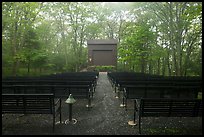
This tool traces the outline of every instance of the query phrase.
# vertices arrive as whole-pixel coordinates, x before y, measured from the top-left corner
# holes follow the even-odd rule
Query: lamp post
[[[72,118],[72,106],[76,101],[73,97],[71,93],[69,96],[69,98],[64,102],[68,104],[69,104],[69,120],[68,118],[65,122],[65,124],[76,124],[77,120]]]

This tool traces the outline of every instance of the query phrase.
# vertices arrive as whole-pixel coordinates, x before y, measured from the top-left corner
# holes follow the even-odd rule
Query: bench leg
[[[136,109],[137,111],[136,104],[136,100],[134,100],[134,108],[133,112],[134,110],[133,117],[133,122],[132,120],[127,123],[132,126],[133,126],[137,125],[136,120]]]
[[[89,108],[93,107],[91,105],[91,100],[90,95],[88,99],[88,104],[86,106],[88,109],[89,111]]]
[[[55,130],[55,113],[53,113],[53,133]]]
[[[119,88],[117,86],[115,94],[115,98],[119,98]]]
[[[119,93],[117,95],[119,99],[120,97],[120,91],[119,89],[117,93]]]
[[[91,92],[91,97],[93,100],[93,95],[95,91],[95,87],[94,86]]]
[[[125,107],[125,97],[124,92],[123,90],[122,97],[122,104],[120,104],[120,107]]]
[[[141,118],[139,114],[139,134],[141,134]]]
[[[60,124],[62,120],[61,109],[61,103],[62,101],[60,97]]]
[[[96,85],[94,85],[94,93],[96,90]]]
[[[127,98],[125,98],[125,109],[127,112]]]

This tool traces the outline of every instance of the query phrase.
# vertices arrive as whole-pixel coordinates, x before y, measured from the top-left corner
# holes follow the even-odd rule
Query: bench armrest
[[[54,105],[56,106],[60,101],[60,98],[58,98],[58,99],[54,101]]]

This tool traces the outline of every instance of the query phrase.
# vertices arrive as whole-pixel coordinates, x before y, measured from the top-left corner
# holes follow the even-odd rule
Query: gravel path
[[[130,126],[126,123],[133,118],[133,114],[132,109],[132,102],[128,101],[128,109],[126,112],[124,108],[119,107],[122,101],[122,98],[117,99],[109,81],[105,72],[101,72],[99,77],[98,82],[92,103],[93,107],[89,110],[85,107],[87,103],[87,100],[80,99],[76,99],[76,103],[73,106],[73,118],[77,119],[77,123],[65,125],[64,122],[68,117],[68,105],[63,102],[66,100],[63,100],[62,109],[62,124],[56,124],[56,128],[55,133],[52,133],[52,115],[24,115],[8,114],[2,115],[2,134],[5,135],[41,135],[39,134],[48,135],[56,134],[61,135],[138,135],[138,126]],[[165,117],[157,118],[150,117],[146,118],[142,118],[142,134],[149,135],[198,135],[202,135],[202,118],[169,118]]]

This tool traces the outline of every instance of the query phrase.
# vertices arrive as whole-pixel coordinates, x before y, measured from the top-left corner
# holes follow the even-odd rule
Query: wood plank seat
[[[164,81],[187,81],[189,82],[202,81],[202,78],[198,76],[167,76],[155,75],[140,73],[142,74],[138,73],[130,72],[123,73],[125,72],[120,73],[122,72],[112,72],[110,73],[109,71],[108,76],[111,80],[118,82],[116,81],[130,81],[147,80],[152,80],[150,81],[155,80],[160,80],[162,79]]]
[[[50,80],[38,79],[40,80],[35,79],[33,80],[26,80],[14,81],[6,80],[2,81],[2,85],[88,85],[93,88],[91,88],[93,93],[94,92],[95,92],[96,85],[95,84],[93,81],[74,81],[58,80]]]
[[[69,80],[71,81],[61,80],[53,80],[55,79],[51,80],[46,80],[38,79],[40,80],[34,79],[36,80],[23,80],[17,81],[19,80],[14,81],[6,80],[2,81],[2,85],[19,85],[26,84],[30,85],[35,84],[52,84],[56,85],[54,84],[64,85],[62,84],[67,85],[79,85],[77,84],[82,85],[90,85],[94,83],[91,81],[85,80],[87,81],[81,81],[77,80],[79,81],[75,81]]]
[[[177,98],[197,98],[198,92],[202,92],[202,78],[197,76],[186,76],[188,77],[180,76],[170,76],[146,75],[142,74],[137,77],[135,76],[138,74],[131,73],[123,73],[120,76],[120,72],[116,73],[109,73],[110,79],[112,82],[114,86],[113,86],[115,91],[122,92],[123,97],[123,101],[122,106],[126,106],[126,110],[127,108],[127,99],[131,99],[143,97],[151,97],[172,98],[170,97]]]
[[[137,81],[119,81],[117,85],[117,89],[118,87],[119,91],[124,89],[123,88],[127,85],[136,85],[134,86],[138,85],[155,86],[173,86],[177,87],[178,90],[187,90],[189,86],[189,89],[191,89],[191,87],[200,87],[201,90],[202,86],[202,81],[171,81],[165,80],[159,79],[161,80],[157,79],[159,80],[149,80],[143,81],[145,80]],[[197,89],[199,92],[199,88],[197,88]],[[194,89],[196,90],[196,88]],[[115,89],[116,91],[116,88]]]
[[[55,98],[68,98],[70,93],[71,94],[72,94],[74,98],[83,99],[87,99],[88,103],[87,107],[88,106],[91,106],[92,95],[91,88],[89,85],[2,85],[2,93],[8,94],[6,93],[13,94],[34,94],[39,93],[37,94],[53,93]]]
[[[138,108],[135,108],[134,110],[135,114],[138,109],[140,111],[138,112],[139,118],[139,132],[141,135],[141,125],[142,117],[202,117],[202,113],[203,109],[202,100],[200,99],[180,99],[170,98],[166,99],[162,98],[141,98],[139,101]],[[137,103],[136,99],[133,103]]]
[[[32,80],[36,79],[37,80],[42,79],[44,80],[47,79],[45,80],[50,79],[58,79],[65,80],[63,79],[72,80],[81,80],[79,81],[86,80],[84,81],[89,80],[94,80],[98,78],[99,76],[99,72],[69,72],[65,73],[55,74],[48,75],[36,76],[38,77],[24,76],[6,77],[1,80],[25,80],[25,79],[27,80],[32,79]]]
[[[125,82],[126,81],[133,82],[140,81],[144,81],[151,80],[151,82],[153,78],[155,79],[160,78],[163,76],[156,75],[152,75],[143,73],[127,72],[111,72],[113,73],[108,73],[109,81],[110,79],[113,88],[114,88],[116,94],[116,89],[120,87],[121,81]]]
[[[181,86],[185,84],[187,85],[191,84],[192,85],[198,84],[196,85],[202,85],[202,78],[197,76],[161,76],[157,75],[143,74],[144,73],[140,74],[131,72],[115,72],[113,73],[108,73],[108,76],[114,81],[112,82],[116,84],[116,88],[117,87],[124,84],[133,85],[139,83],[145,82],[149,83],[153,83],[155,85],[156,83],[160,84],[162,81],[162,84],[165,83],[172,85],[181,85]],[[115,77],[114,80],[111,78]],[[129,75],[130,74],[132,75]]]
[[[172,85],[173,83],[168,82],[170,81],[165,80],[161,80],[161,77],[159,76],[153,76],[155,77],[150,76],[147,76],[143,77],[135,77],[116,79],[115,82],[113,82],[115,93],[116,93],[117,88],[119,92],[122,91],[126,84],[127,85],[151,85],[149,84],[157,85],[161,85],[161,83],[166,85]]]
[[[192,98],[197,98],[198,94],[201,90],[200,86],[186,86],[178,87],[174,85],[164,85],[160,84],[162,85],[125,85],[125,87],[123,91],[123,101],[122,103],[125,107],[127,111],[127,100],[130,99],[148,98],[189,98],[194,99]]]
[[[130,80],[132,81],[126,80],[128,81],[120,81],[116,82],[117,84],[116,83],[116,88],[120,89],[119,90],[119,91],[126,87],[126,85],[136,85],[134,86],[139,85],[145,85],[143,86],[147,85],[146,86],[150,85],[154,85],[154,86],[158,85],[159,86],[163,85],[167,86],[165,85],[171,86],[169,85],[173,85],[175,84],[168,81],[158,80],[140,80],[134,81]]]
[[[46,75],[34,77],[23,76],[22,78],[22,76],[12,77],[6,77],[1,80],[15,80],[13,81],[20,80],[32,80],[36,79],[37,80],[42,79],[46,80],[44,79],[48,80],[46,79],[56,79],[60,80],[58,79],[65,80],[63,79],[72,80],[93,80],[98,79],[96,78],[100,75],[99,74],[98,72],[82,72],[84,73],[80,72],[75,72],[69,73],[68,74],[66,73],[58,74]]]
[[[60,124],[61,122],[61,99],[57,99],[55,98],[53,93],[49,93],[51,94],[2,94],[2,114],[10,113],[17,114],[52,114],[53,118],[53,133],[55,129],[55,120],[58,115],[60,115]]]
[[[85,72],[71,72],[69,73],[62,73],[58,74],[46,75],[42,76],[45,77],[98,77],[99,75],[99,71],[98,73],[92,72],[91,73]]]
[[[95,80],[96,82],[95,78],[89,78],[91,79],[83,77],[82,77],[80,78],[33,78],[25,79],[27,78],[23,79],[2,79],[2,84],[8,84],[14,82],[59,82],[57,81],[62,82],[73,82],[71,81],[78,82],[76,81],[84,82],[88,82],[88,81],[93,83],[94,85]]]
[[[62,72],[64,73],[51,74],[54,76],[62,76],[60,75],[67,76],[99,76],[99,72]]]
[[[49,75],[37,77],[16,77],[4,78],[2,81],[2,85],[88,85],[93,87],[91,89],[92,93],[92,98],[95,91],[97,83],[97,76],[100,74],[97,72],[72,72],[70,73],[66,73]]]

